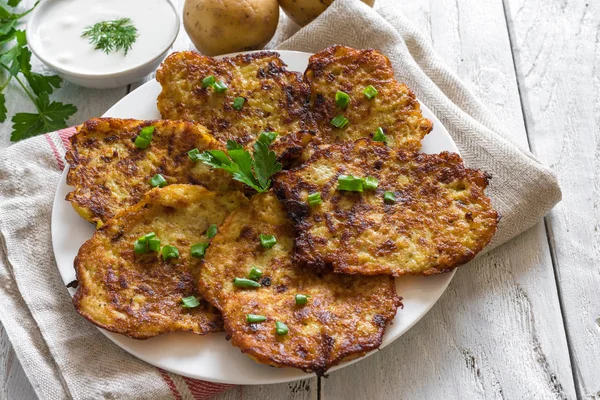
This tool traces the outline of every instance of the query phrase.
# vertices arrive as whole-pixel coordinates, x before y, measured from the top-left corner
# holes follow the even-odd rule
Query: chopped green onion
[[[179,258],[179,253],[178,249],[174,246],[170,245],[165,245],[162,249],[161,251],[162,255],[164,261],[166,261],[173,258]]]
[[[338,178],[338,185],[337,189],[343,191],[350,191],[363,192],[363,188],[364,186],[365,180],[361,178],[357,178],[351,175],[346,176],[341,174]]]
[[[350,102],[350,96],[346,93],[342,91],[337,91],[335,95],[335,97],[336,105],[340,108],[345,109],[348,105]]]
[[[162,175],[158,174],[157,174],[150,179],[150,183],[152,187],[161,187],[161,188],[167,185],[168,184],[166,180]]]
[[[377,179],[369,176],[364,179],[364,190],[374,190],[378,187],[378,183],[379,183]]]
[[[144,242],[140,242],[138,239],[134,244],[134,250],[135,254],[143,254],[147,252],[148,250],[147,244]]]
[[[238,97],[234,99],[233,104],[233,108],[236,110],[241,110],[245,102],[245,99],[242,97]]]
[[[216,93],[221,93],[225,92],[228,88],[226,84],[222,81],[218,81],[213,84],[213,87]]]
[[[247,278],[255,281],[262,277],[263,273],[261,270],[255,267],[253,267],[250,271]]]
[[[384,202],[389,203],[394,203],[396,202],[396,198],[394,193],[389,191],[386,191],[384,194]]]
[[[140,136],[149,140],[151,140],[154,132],[155,128],[154,126],[146,126],[140,131],[139,136]]]
[[[199,306],[200,304],[198,300],[195,296],[190,296],[181,299],[183,304],[182,307],[187,308],[194,308]]]
[[[272,235],[259,234],[259,239],[262,247],[268,249],[273,247],[276,243],[276,238]]]
[[[332,125],[338,128],[343,128],[347,125],[349,121],[342,115],[337,115],[337,116],[333,118],[330,122]]]
[[[236,287],[252,288],[256,288],[261,287],[261,284],[250,279],[242,278],[234,278],[233,283]]]
[[[276,334],[280,336],[289,334],[288,333],[288,327],[285,323],[277,321],[276,324]]]
[[[200,258],[204,258],[205,254],[206,251],[210,244],[211,243],[205,242],[201,242],[203,243],[198,243],[191,246],[190,253],[192,257]]]
[[[380,127],[379,126],[373,136],[373,140],[378,142],[382,142],[387,143],[387,137],[384,132],[384,130]]]
[[[363,93],[367,99],[371,100],[373,98],[377,96],[378,92],[374,86],[370,85],[363,90]]]
[[[147,242],[148,250],[158,252],[160,249],[161,242],[160,239],[156,238],[151,238],[147,240]]]
[[[187,152],[190,159],[190,160],[195,162],[199,160],[200,158],[200,151],[196,148],[195,148]]]
[[[246,317],[246,321],[249,323],[258,323],[266,321],[267,318],[265,316],[252,314],[247,314]]]
[[[209,239],[212,239],[217,233],[218,229],[216,224],[212,224],[208,227],[206,235]]]
[[[259,137],[259,141],[267,145],[267,146],[271,144],[276,138],[279,134],[276,132],[262,132]]]
[[[296,294],[295,297],[295,301],[296,305],[305,305],[308,301],[308,299],[310,296],[302,294]]]
[[[215,79],[213,75],[205,77],[202,81],[202,86],[205,88],[213,86],[215,83]]]
[[[146,149],[150,144],[151,140],[141,136],[137,136],[134,142],[134,145],[139,148],[144,149]]]
[[[314,207],[321,204],[322,203],[321,194],[318,192],[307,195],[309,196],[308,197],[308,202],[311,207]]]
[[[156,233],[152,232],[143,236],[136,240],[134,244],[134,252],[137,254],[143,254],[148,252],[149,250],[154,251],[158,251],[160,248],[160,240],[156,238]],[[158,241],[158,249],[154,250],[156,247],[156,241]],[[152,242],[152,248],[150,246]]]

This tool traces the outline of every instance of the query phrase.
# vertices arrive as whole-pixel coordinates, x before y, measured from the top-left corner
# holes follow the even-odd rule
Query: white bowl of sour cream
[[[30,48],[36,56],[66,80],[81,86],[93,88],[111,88],[124,86],[141,79],[155,70],[163,59],[178,35],[180,23],[177,11],[169,0],[45,0],[40,3],[30,16],[27,27],[27,40]],[[83,37],[83,33],[97,23],[114,21],[124,18],[130,19],[127,26],[133,26],[135,30],[135,39],[126,53],[122,48],[112,50],[107,53],[89,42],[92,36],[99,38],[99,34]]]

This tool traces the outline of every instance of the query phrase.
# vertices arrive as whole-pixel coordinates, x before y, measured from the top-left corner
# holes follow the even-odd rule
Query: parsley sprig
[[[206,164],[215,168],[222,169],[232,174],[233,178],[238,181],[244,183],[260,193],[265,192],[270,188],[271,182],[270,177],[282,169],[282,164],[277,162],[275,153],[268,148],[269,140],[258,140],[253,146],[253,156],[236,142],[229,139],[226,146],[227,152],[220,150],[209,150],[199,154],[198,153],[190,154],[191,159],[201,161]]]
[[[137,29],[133,24],[130,18],[120,18],[110,21],[102,21],[90,26],[86,26],[82,36],[89,38],[89,43],[95,45],[95,49],[101,50],[107,54],[116,51],[123,50],[126,56],[139,35]]]
[[[10,119],[13,123],[11,137],[11,141],[16,141],[58,129],[65,128],[67,119],[78,110],[72,105],[50,100],[50,96],[54,90],[59,88],[62,81],[59,76],[46,76],[31,71],[31,52],[27,46],[25,31],[17,29],[20,20],[35,8],[37,2],[32,8],[20,14],[12,13],[0,5],[0,122],[4,122],[8,114],[5,97],[2,92],[14,78],[36,108],[37,113],[18,112]],[[14,7],[18,6],[21,0],[9,0],[7,5]]]

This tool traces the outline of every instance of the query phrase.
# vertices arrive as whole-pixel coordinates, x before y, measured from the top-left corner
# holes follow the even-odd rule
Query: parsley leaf
[[[258,192],[266,192],[269,188],[271,183],[270,176],[281,170],[282,165],[276,161],[276,156],[274,152],[269,150],[265,143],[258,141],[254,144],[254,154],[253,156],[240,145],[236,142],[229,140],[226,146],[228,150],[227,155],[224,151],[218,150],[211,150],[205,151],[197,157],[204,163],[215,168],[222,169],[232,174],[233,178],[249,186]]]
[[[269,150],[268,146],[264,142],[258,141],[254,143],[254,160],[253,165],[255,174],[260,186],[267,189],[269,188],[271,183],[270,176],[278,172],[282,169],[282,165],[276,161],[276,156],[274,152]]]
[[[11,141],[17,141],[40,134],[64,128],[66,127],[66,120],[78,110],[72,105],[54,101],[50,102],[48,95],[42,92],[35,101],[38,114],[32,113],[18,113],[14,115],[11,121],[13,122],[13,131],[11,135]]]
[[[0,122],[4,122],[6,120],[7,116],[6,100],[4,94],[0,93]]]
[[[4,122],[7,118],[8,111],[6,105],[6,98],[2,92],[12,80],[17,82],[35,106],[37,113],[17,113],[12,117],[13,129],[11,140],[16,141],[47,132],[67,127],[66,120],[78,110],[72,105],[50,100],[49,96],[54,90],[59,88],[62,80],[59,76],[46,76],[31,71],[31,60],[32,54],[27,46],[26,35],[25,31],[17,29],[20,19],[31,12],[37,6],[39,0],[31,9],[19,14],[9,12],[5,7],[0,6],[0,46],[7,46],[0,50],[0,69],[7,72],[5,81],[0,83],[0,122]],[[8,5],[14,7],[20,4],[22,0],[8,0]],[[12,47],[6,48],[10,43]]]

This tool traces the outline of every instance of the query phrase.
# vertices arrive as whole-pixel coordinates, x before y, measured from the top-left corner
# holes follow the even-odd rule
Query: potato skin
[[[279,0],[280,5],[289,18],[299,25],[304,26],[311,22],[328,8],[332,4],[334,0]],[[375,0],[360,0],[371,7],[373,7]]]
[[[279,5],[277,0],[186,0],[183,11],[183,21],[185,29],[194,45],[201,53],[211,56],[235,52],[260,49],[271,39],[276,30],[279,18]]]

